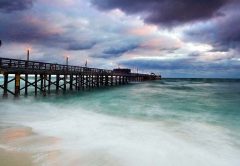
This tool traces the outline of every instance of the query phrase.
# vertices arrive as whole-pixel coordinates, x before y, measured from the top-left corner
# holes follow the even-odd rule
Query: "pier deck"
[[[78,91],[86,89],[97,88],[105,86],[111,86],[122,85],[127,84],[131,82],[138,82],[158,79],[161,77],[154,75],[150,74],[132,73],[121,72],[121,70],[109,70],[76,66],[56,64],[57,63],[48,63],[15,59],[3,58],[0,57],[0,76],[3,75],[3,85],[0,84],[0,89],[3,89],[3,97],[7,97],[9,93],[17,97],[23,92],[27,96],[30,87],[34,89],[34,95],[40,94],[45,96],[50,93],[54,90],[58,94],[60,90],[64,92],[68,90],[72,91],[74,90]]]

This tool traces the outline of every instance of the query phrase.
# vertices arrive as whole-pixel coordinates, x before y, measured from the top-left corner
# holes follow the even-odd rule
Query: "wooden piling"
[[[66,92],[66,84],[67,86],[66,82],[67,76],[68,75],[64,74],[63,79],[64,84],[63,85],[63,91]]]
[[[48,77],[48,94],[50,94],[51,90],[51,74],[49,74]]]
[[[18,97],[20,94],[20,74],[18,73],[16,74],[15,75],[15,97]]]
[[[73,88],[73,75],[71,73],[70,77],[70,81],[69,83],[70,85],[69,86],[71,87],[69,87],[72,92]]]
[[[59,88],[60,76],[58,73],[56,76],[56,91],[57,95],[59,92]]]
[[[25,96],[29,95],[28,94],[28,74],[25,74]]]
[[[3,96],[4,98],[8,97],[8,73],[4,73],[4,87]]]
[[[38,78],[38,74],[35,74],[35,79],[34,88],[35,96],[37,96],[37,90],[38,84],[37,86]]]

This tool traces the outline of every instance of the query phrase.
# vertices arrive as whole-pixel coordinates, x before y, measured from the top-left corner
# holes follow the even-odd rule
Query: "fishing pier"
[[[16,59],[2,58],[0,56],[0,77],[3,77],[3,85],[0,84],[0,94],[2,89],[3,97],[7,97],[10,94],[16,97],[18,97],[23,94],[26,96],[29,95],[30,89],[31,88],[32,93],[37,96],[39,94],[45,96],[55,91],[55,93],[70,91],[77,91],[96,88],[111,86],[124,85],[133,82],[139,82],[159,79],[162,77],[151,74],[131,73],[131,69],[118,69],[108,70],[95,68],[91,68],[78,66],[64,65],[58,64]]]

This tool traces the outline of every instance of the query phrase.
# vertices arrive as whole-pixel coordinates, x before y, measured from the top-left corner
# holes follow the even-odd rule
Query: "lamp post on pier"
[[[66,56],[66,64],[68,67],[69,57],[69,56]]]
[[[29,61],[30,53],[30,49],[28,49],[27,52],[27,61]]]

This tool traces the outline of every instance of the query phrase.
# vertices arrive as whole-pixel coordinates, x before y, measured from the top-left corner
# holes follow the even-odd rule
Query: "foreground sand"
[[[55,138],[51,137],[40,136],[33,132],[31,128],[25,127],[16,127],[10,126],[12,127],[0,128],[0,165],[3,166],[25,166],[42,165],[42,162],[46,163],[47,162],[54,162],[57,157],[58,157],[60,152],[56,151],[46,151],[42,152],[41,150],[37,150],[33,147],[45,147],[49,145],[57,144],[59,140]]]

